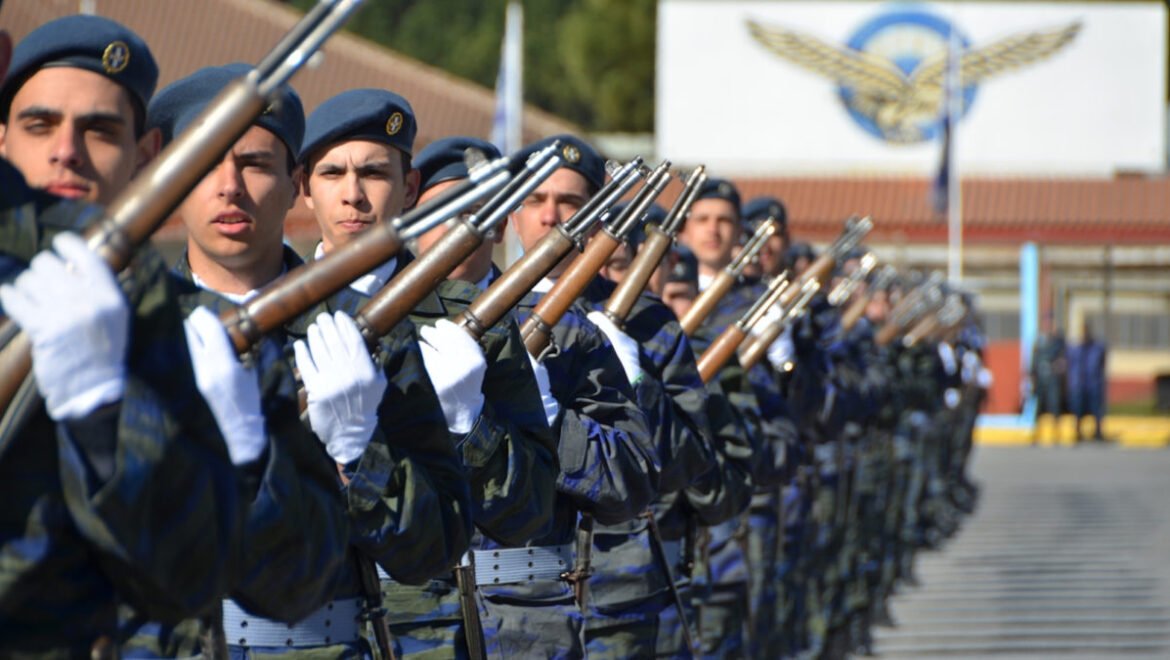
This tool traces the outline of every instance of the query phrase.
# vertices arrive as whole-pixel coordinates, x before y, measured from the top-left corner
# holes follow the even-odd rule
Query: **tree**
[[[649,131],[653,128],[655,24],[655,0],[524,0],[525,100],[591,131]],[[349,23],[350,31],[413,58],[489,87],[494,86],[499,64],[506,0],[380,0],[366,4]],[[291,0],[292,4],[304,10],[313,5],[315,0]]]

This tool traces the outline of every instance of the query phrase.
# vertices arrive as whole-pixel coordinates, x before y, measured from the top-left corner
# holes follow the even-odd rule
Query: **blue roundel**
[[[865,52],[890,61],[913,83],[913,75],[922,63],[947,51],[951,30],[955,29],[961,52],[966,52],[971,44],[966,36],[944,18],[916,8],[899,8],[874,18],[863,24],[846,43],[849,48]],[[943,108],[907,126],[904,121],[877,121],[873,109],[865,106],[853,88],[840,86],[838,93],[854,121],[869,133],[887,142],[910,144],[934,140],[942,130]],[[965,115],[974,101],[977,85],[963,86],[960,118]]]

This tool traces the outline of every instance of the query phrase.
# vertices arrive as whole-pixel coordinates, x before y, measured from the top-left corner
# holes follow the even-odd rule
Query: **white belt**
[[[246,612],[230,599],[223,600],[223,626],[227,643],[232,646],[255,647],[317,647],[361,641],[359,620],[362,608],[362,600],[355,598],[331,601],[296,624],[287,624],[255,616]]]
[[[566,572],[572,568],[574,552],[572,543],[556,546],[542,546],[487,550],[477,550],[473,552],[477,586],[513,584],[545,579],[558,579]]]
[[[571,543],[558,546],[542,546],[472,551],[476,586],[515,584],[545,579],[558,579],[573,566],[574,549]],[[377,570],[380,580],[388,582],[395,582],[379,565]],[[468,560],[465,554],[463,566]]]

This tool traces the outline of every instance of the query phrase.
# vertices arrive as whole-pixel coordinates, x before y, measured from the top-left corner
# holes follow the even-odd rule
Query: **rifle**
[[[872,252],[868,252],[860,258],[859,266],[828,293],[826,299],[831,306],[838,307],[848,300],[855,292],[861,281],[865,279],[877,264],[877,260]]]
[[[403,319],[461,263],[480,247],[487,234],[492,230],[534,190],[560,166],[563,159],[558,141],[531,155],[525,164],[523,171],[481,208],[469,217],[459,217],[434,246],[399,273],[359,310],[354,321],[371,348],[399,322]]]
[[[897,276],[897,271],[892,265],[885,265],[878,273],[871,285],[867,287],[866,295],[853,301],[842,314],[841,325],[843,330],[848,331],[852,329],[864,314],[866,308],[876,292],[888,290]]]
[[[453,186],[426,203],[393,220],[376,224],[352,241],[339,247],[321,259],[294,270],[267,286],[249,301],[224,313],[221,318],[237,351],[243,354],[265,334],[280,328],[321,301],[343,289],[355,279],[384,263],[397,253],[405,241],[425,233],[501,187],[511,178],[507,157],[471,166],[469,178]]]
[[[591,239],[583,252],[577,256],[551,289],[543,296],[521,328],[521,335],[530,354],[538,358],[551,341],[551,330],[597,274],[600,268],[622,242],[631,230],[641,222],[646,210],[665,187],[670,177],[668,161],[663,161],[647,178],[646,182],[628,206]]]
[[[704,383],[708,383],[735,353],[754,325],[763,319],[772,306],[777,303],[791,284],[786,275],[782,275],[773,279],[765,293],[734,323],[725,328],[697,360],[697,365],[700,376]]]
[[[674,241],[700,188],[707,179],[704,165],[693,170],[685,183],[683,190],[661,225],[650,224],[645,229],[646,238],[622,281],[618,284],[605,305],[603,312],[617,327],[622,328],[633,306]]]
[[[904,335],[902,341],[904,346],[911,347],[931,335],[943,334],[962,322],[966,315],[967,311],[960,295],[953,293],[947,295],[943,304],[934,314],[927,314]]]
[[[455,323],[461,326],[475,339],[480,339],[574,248],[581,250],[580,241],[603,213],[627,192],[641,175],[642,158],[638,157],[624,166],[610,165],[611,180],[566,222],[557,226],[528,251],[481,294],[455,319]]]
[[[875,343],[879,346],[885,346],[891,343],[897,336],[905,331],[927,314],[938,309],[943,304],[943,295],[941,289],[943,278],[941,273],[935,272],[925,282],[905,296],[891,312],[889,320],[885,323],[875,336]]]
[[[817,258],[802,275],[800,289],[791,289],[788,295],[794,297],[805,291],[804,284],[815,279],[819,286],[828,281],[837,262],[860,242],[872,228],[872,222],[869,217],[859,218],[854,217],[847,220],[843,232],[826,251]],[[769,325],[755,335],[740,353],[740,360],[745,369],[750,369],[763,358],[767,350],[783,331],[786,323],[776,322]],[[781,299],[781,305],[788,306],[791,301],[787,299]]]
[[[779,230],[779,224],[776,218],[770,217],[758,227],[755,233],[737,256],[714,279],[710,285],[694,302],[691,308],[679,321],[685,335],[691,336],[713,311],[718,303],[730,290],[748,264],[755,260],[767,240]]]
[[[274,95],[327,39],[347,21],[364,0],[323,0],[302,18],[277,44],[254,69],[226,88],[213,100],[188,129],[159,154],[109,206],[100,220],[82,233],[89,246],[104,259],[116,274],[125,269],[137,249],[147,240],[265,109]],[[31,376],[31,343],[9,318],[0,321],[0,338],[6,341],[0,355],[0,406],[6,411],[0,422],[0,453],[24,423],[40,401]]]

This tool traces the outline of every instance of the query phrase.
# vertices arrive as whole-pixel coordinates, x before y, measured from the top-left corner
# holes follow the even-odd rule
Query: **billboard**
[[[656,145],[658,153],[679,162],[703,162],[724,174],[817,174],[928,173],[938,166],[943,107],[953,108],[955,156],[963,173],[1109,176],[1118,171],[1163,171],[1166,155],[1167,9],[1163,3],[981,2],[884,3],[878,2],[661,0],[658,7]]]

